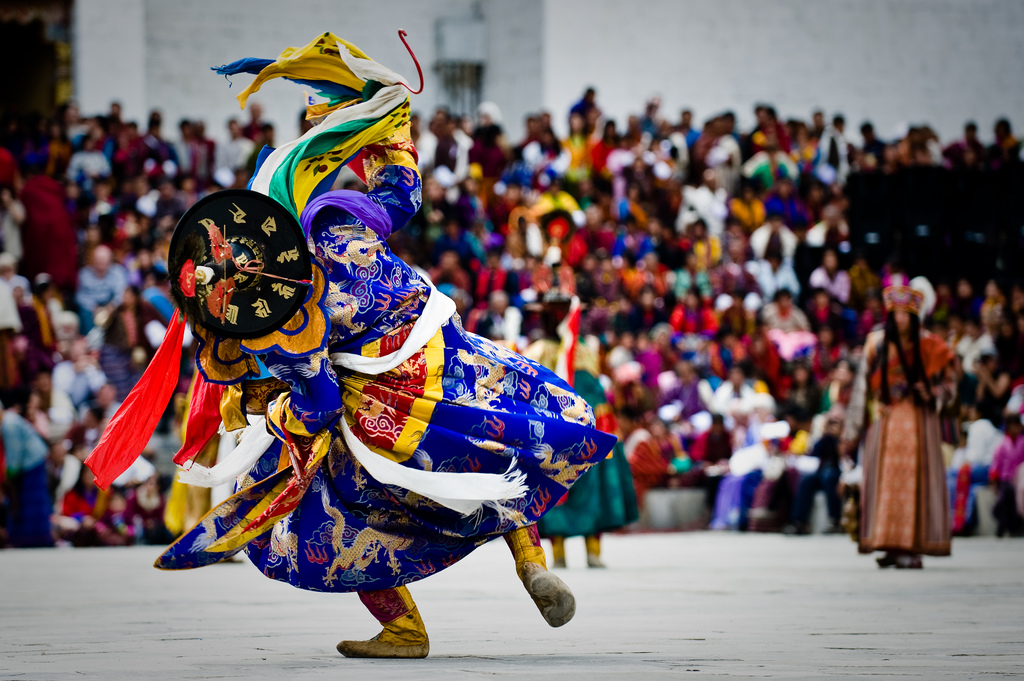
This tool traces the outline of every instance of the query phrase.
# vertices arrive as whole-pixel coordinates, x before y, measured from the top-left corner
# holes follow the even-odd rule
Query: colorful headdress
[[[882,293],[885,312],[900,311],[904,311],[916,315],[920,315],[924,299],[924,293],[909,286],[903,285],[893,285],[885,288]]]
[[[373,152],[373,146],[385,143],[400,144],[415,157],[415,150],[407,135],[410,112],[409,92],[413,92],[403,77],[371,59],[355,46],[329,32],[321,35],[302,48],[286,48],[276,60],[247,58],[213,69],[216,73],[227,76],[243,73],[255,74],[256,78],[238,97],[241,107],[268,80],[280,77],[311,88],[327,99],[326,103],[307,106],[307,117],[327,117],[300,138],[259,157],[261,162],[249,186],[252,190],[268,195],[292,211],[297,218],[311,199],[330,189],[341,166],[353,161],[363,148]],[[367,181],[360,162],[351,166],[360,178]]]

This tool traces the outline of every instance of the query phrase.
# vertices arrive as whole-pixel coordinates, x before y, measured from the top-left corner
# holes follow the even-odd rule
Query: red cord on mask
[[[420,85],[418,90],[414,90],[404,83],[402,84],[413,94],[419,94],[423,91],[424,83],[422,70],[418,59],[406,40],[407,33],[403,28],[398,31],[399,36],[409,53],[417,69]]]

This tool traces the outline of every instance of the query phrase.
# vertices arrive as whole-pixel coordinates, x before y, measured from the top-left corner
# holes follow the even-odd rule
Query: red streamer
[[[84,463],[95,473],[97,486],[104,490],[133,463],[148,443],[177,385],[180,368],[185,321],[177,311],[169,324],[162,342],[147,370],[110,421],[95,449]]]
[[[182,447],[173,459],[175,464],[182,465],[195,458],[217,433],[221,422],[220,402],[226,386],[207,382],[203,377],[202,373],[197,370],[195,383],[193,387],[191,401],[185,423],[185,440]]]

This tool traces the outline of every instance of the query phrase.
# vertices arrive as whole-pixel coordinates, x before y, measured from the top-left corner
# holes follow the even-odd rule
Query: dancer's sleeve
[[[299,436],[310,436],[334,422],[343,413],[344,409],[337,378],[326,352],[322,351],[308,357],[295,357],[273,353],[266,356],[266,364],[271,374],[288,385],[291,390],[278,398],[268,413],[268,420],[279,436],[282,429]]]
[[[422,188],[416,150],[411,141],[409,123],[407,122],[383,143],[367,145],[349,165],[369,187],[368,197],[388,214],[391,221],[391,233],[404,227],[419,209],[422,203]],[[390,233],[380,237],[385,240]]]
[[[389,165],[381,168],[376,177],[376,186],[368,194],[369,198],[384,209],[391,220],[392,233],[404,227],[417,212],[422,204],[422,192],[420,176],[416,170],[407,166]]]

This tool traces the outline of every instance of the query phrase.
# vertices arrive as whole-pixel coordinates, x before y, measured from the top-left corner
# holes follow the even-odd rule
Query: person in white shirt
[[[91,136],[85,138],[82,149],[74,154],[70,159],[67,171],[67,178],[89,190],[92,186],[93,182],[97,179],[110,176],[111,168],[109,161],[101,151],[95,148],[95,141]]]
[[[86,339],[82,337],[77,339],[72,343],[68,359],[57,364],[53,371],[53,382],[54,388],[68,395],[75,407],[79,407],[94,397],[107,381],[106,377],[95,358],[89,352]]]
[[[728,379],[717,388],[712,397],[710,407],[710,412],[725,415],[729,415],[738,410],[748,413],[752,410],[756,394],[753,388],[747,384],[747,377],[744,368],[739,365],[734,365],[729,370]]]
[[[777,251],[783,260],[791,261],[795,253],[798,243],[798,238],[784,222],[782,214],[774,212],[767,215],[765,224],[753,231],[750,238],[750,245],[757,260],[766,259],[770,251]]]
[[[254,150],[254,142],[243,135],[242,127],[235,118],[228,121],[229,141],[219,146],[217,164],[218,168],[226,168],[233,172],[245,167]]]
[[[689,214],[694,213],[702,219],[707,227],[709,234],[720,238],[724,231],[725,220],[728,215],[728,195],[725,189],[718,186],[718,178],[714,170],[706,169],[702,176],[702,184],[698,187],[685,186],[683,190],[683,206],[679,213],[677,220],[677,229],[678,233],[684,233],[687,225],[694,220]]]
[[[818,166],[828,165],[835,174],[835,179],[839,184],[843,185],[850,170],[848,155],[848,144],[844,135],[845,121],[842,115],[837,115],[833,118],[832,125],[826,127],[821,136],[819,143],[819,159]]]
[[[984,354],[995,353],[995,346],[992,338],[977,321],[968,318],[964,323],[964,335],[956,345],[955,352],[961,359],[964,372],[974,376],[977,361]]]

